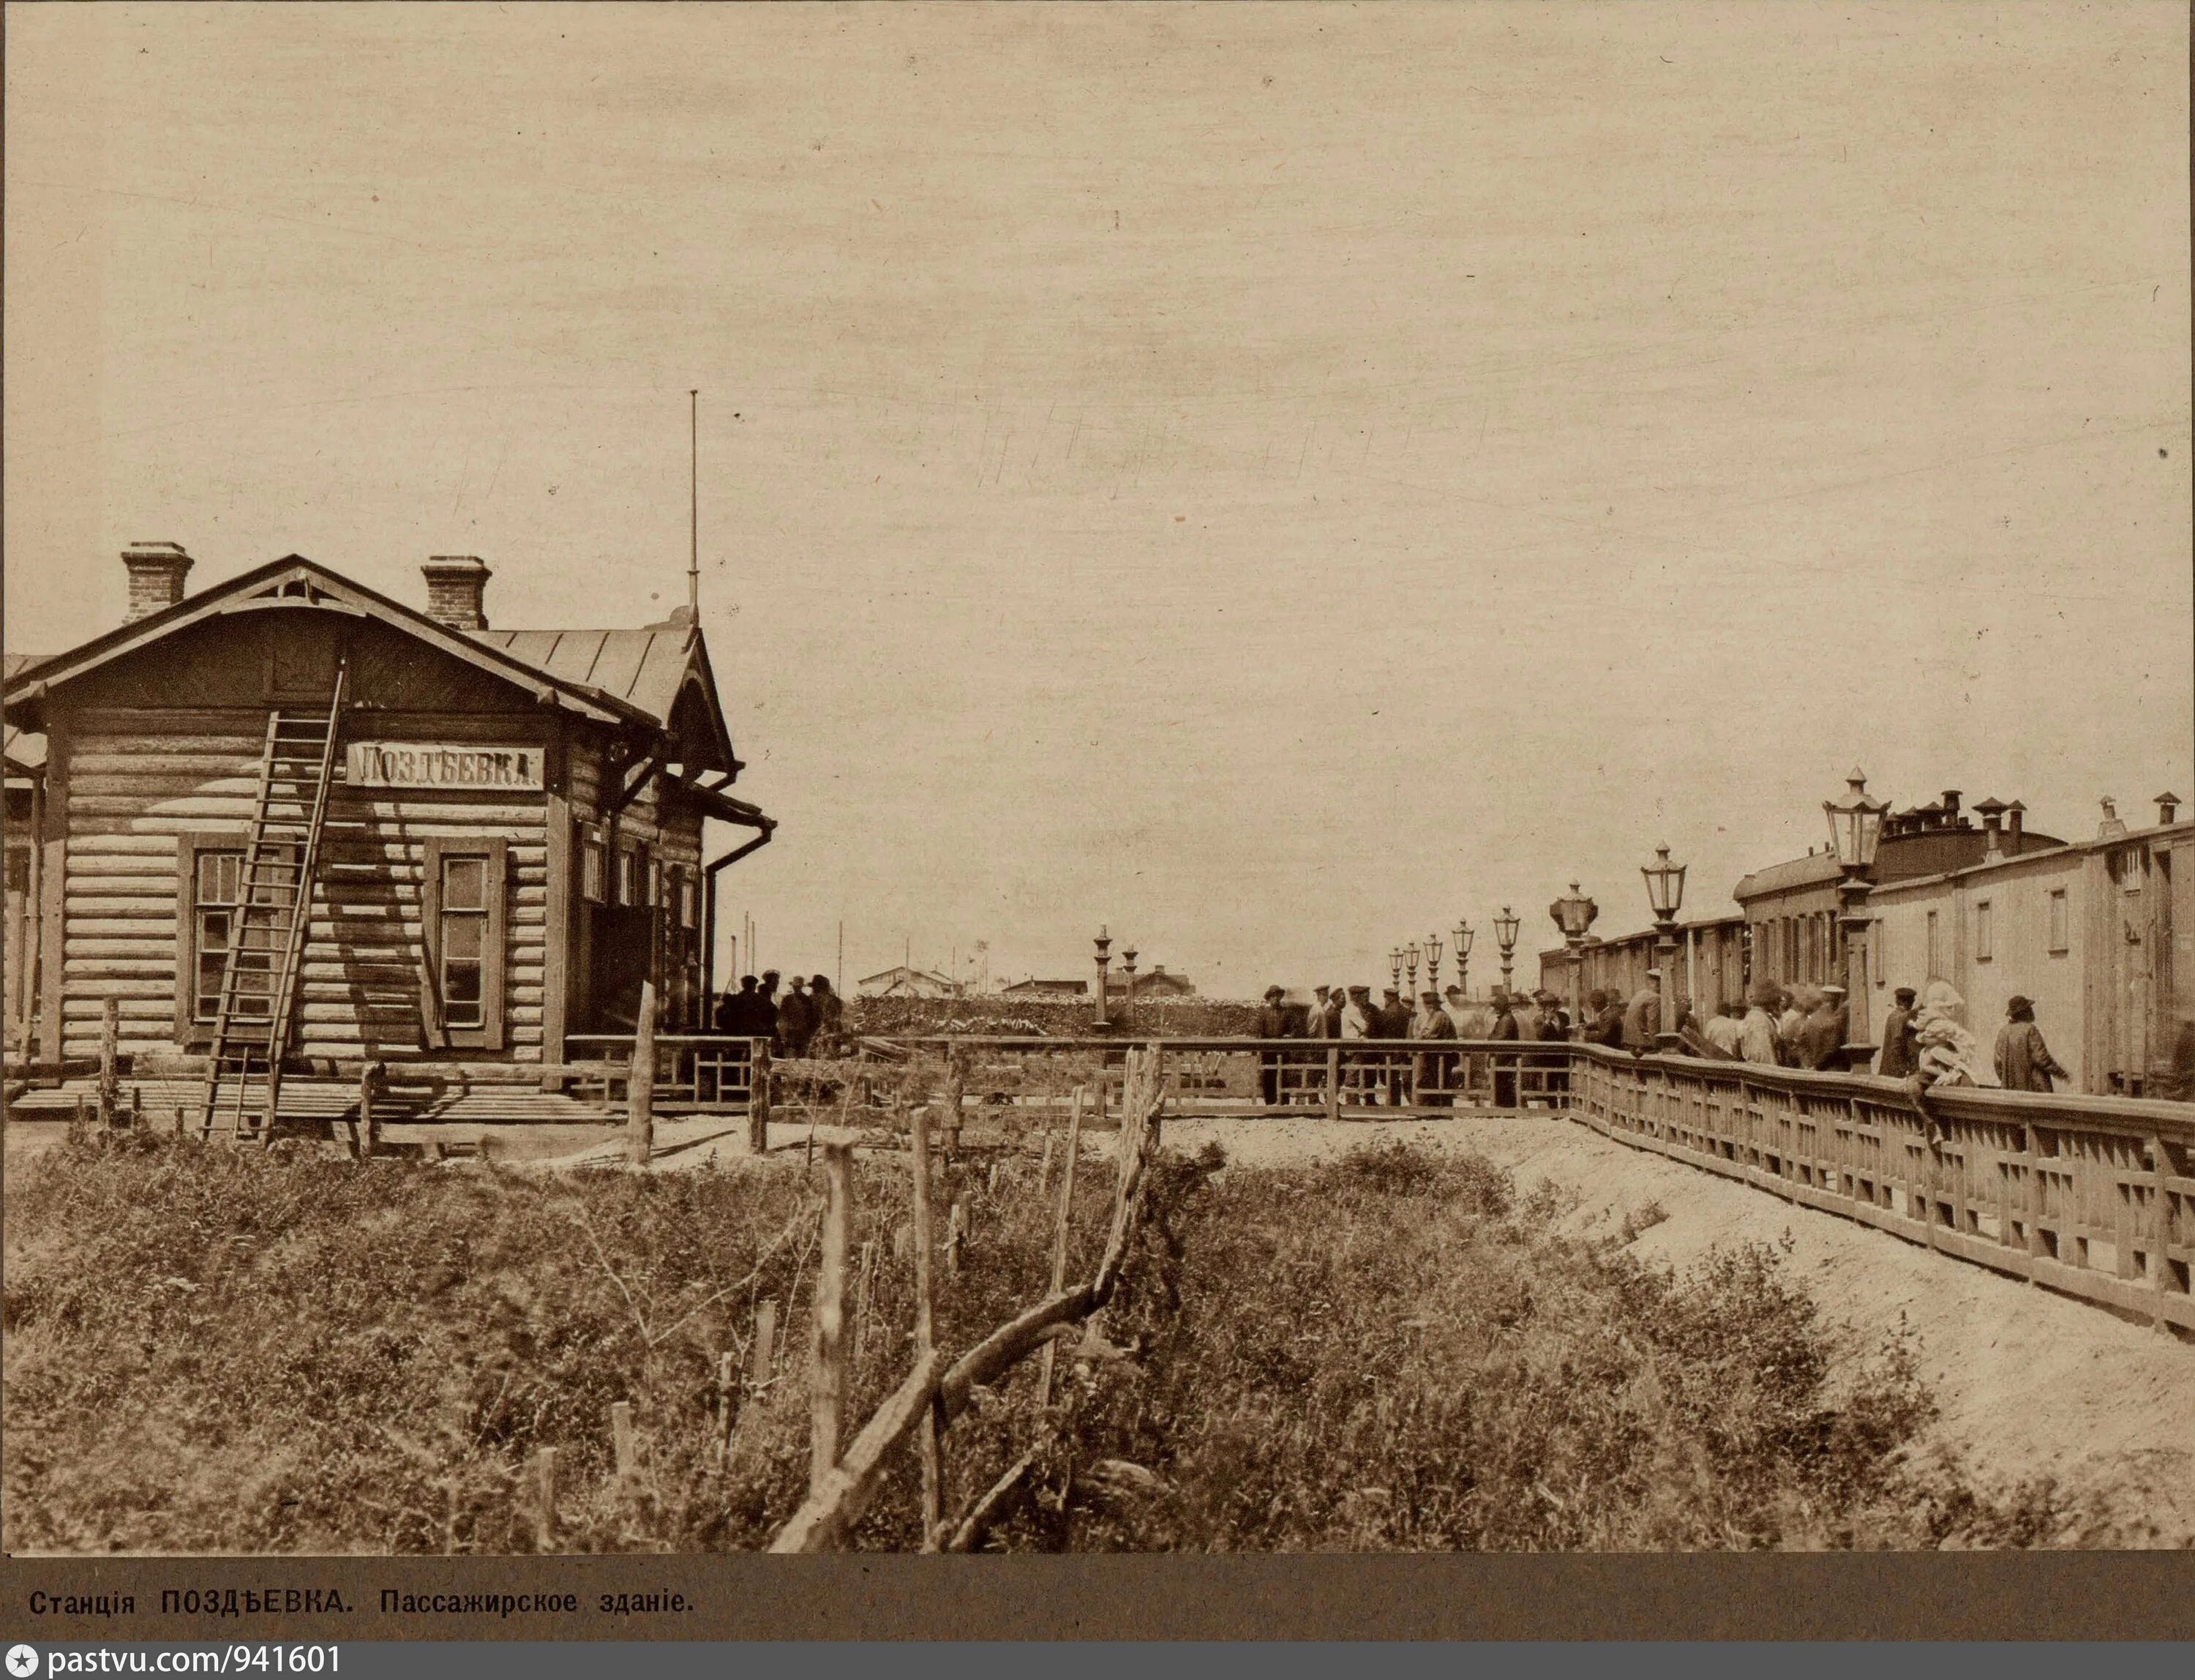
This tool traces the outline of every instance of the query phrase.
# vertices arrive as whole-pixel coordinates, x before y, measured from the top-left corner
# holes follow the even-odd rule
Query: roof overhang
[[[262,610],[330,611],[378,621],[450,656],[527,691],[539,702],[570,710],[601,723],[660,734],[663,727],[645,709],[585,684],[556,678],[481,644],[409,607],[358,585],[301,556],[292,555],[250,571],[154,614],[112,630],[32,667],[5,688],[5,704],[16,720],[32,727],[41,719],[43,703],[54,690],[191,626],[223,615]]]

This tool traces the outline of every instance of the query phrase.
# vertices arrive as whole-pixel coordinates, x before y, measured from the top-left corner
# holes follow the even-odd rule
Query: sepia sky
[[[689,387],[700,386],[703,615],[753,798],[783,823],[776,842],[725,875],[724,922],[753,914],[771,967],[827,969],[844,919],[846,978],[988,944],[994,973],[1085,975],[1098,923],[1212,991],[1383,978],[1391,944],[1470,918],[1476,980],[1493,974],[1492,913],[1513,902],[1530,951],[1553,939],[1545,905],[1575,875],[1616,933],[1645,923],[1639,866],[1662,840],[1692,868],[1687,910],[1721,910],[1738,875],[1826,840],[1819,807],[1855,761],[1900,805],[1949,788],[2027,801],[2035,828],[2090,834],[2106,793],[2136,822],[2165,787],[2192,796],[2187,14],[2179,3],[1716,6],[10,8],[7,14],[5,605],[10,649],[53,651],[118,621],[128,541],[184,543],[199,588],[294,550],[416,605],[428,554],[480,554],[498,626],[641,624],[683,599]]]

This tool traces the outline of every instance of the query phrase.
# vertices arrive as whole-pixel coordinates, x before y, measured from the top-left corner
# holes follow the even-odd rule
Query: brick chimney
[[[443,625],[459,630],[484,630],[489,627],[484,609],[484,589],[492,572],[479,557],[468,556],[434,556],[421,567],[428,586],[427,615]]]
[[[2022,801],[2015,800],[2005,808],[2006,830],[2010,853],[2018,856],[2021,850],[2025,806]]]
[[[186,574],[194,563],[181,546],[170,541],[135,542],[120,555],[129,575],[128,604],[124,623],[133,622],[179,603],[184,598]]]
[[[1979,802],[1973,809],[1982,819],[1985,839],[1985,858],[1992,859],[2002,856],[2002,824],[2006,807],[2002,802],[1989,797]]]

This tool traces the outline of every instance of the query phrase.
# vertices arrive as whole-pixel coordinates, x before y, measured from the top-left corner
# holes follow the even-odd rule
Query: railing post
[[[655,1069],[654,1019],[655,994],[652,981],[642,981],[634,1044],[628,1069],[628,1156],[635,1167],[647,1167],[652,1158],[653,1134],[653,1103]]]
[[[118,1040],[118,1001],[112,996],[103,1000],[96,1091],[97,1122],[102,1129],[112,1127],[116,1122],[118,1089],[117,1059]],[[274,1117],[268,1117],[271,1132]]]
[[[2152,1169],[2148,1227],[2143,1237],[2153,1305],[2152,1315],[2152,1330],[2160,1334],[2169,1334],[2169,1326],[2163,1309],[2169,1290],[2169,1262],[2166,1247],[2169,1233],[2168,1183],[2169,1160],[2163,1139],[2160,1133],[2152,1132],[2146,1139]]]
[[[749,1153],[759,1157],[768,1153],[768,1130],[771,1115],[771,1069],[769,1042],[764,1039],[750,1040],[750,1085],[748,1141]]]
[[[1338,1122],[1340,1117],[1341,1080],[1341,1053],[1339,1048],[1329,1048],[1327,1054],[1327,1117],[1329,1121]]]
[[[377,1149],[378,1124],[374,1108],[374,1090],[380,1068],[379,1063],[369,1060],[361,1066],[359,1088],[357,1140],[359,1159],[372,1159]]]

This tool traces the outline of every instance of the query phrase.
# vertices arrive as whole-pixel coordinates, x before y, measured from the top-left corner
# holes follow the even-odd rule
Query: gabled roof
[[[1787,861],[1748,875],[1733,889],[1732,896],[1741,903],[1755,897],[1806,886],[1823,885],[1838,880],[1843,873],[1834,853],[1825,851],[1810,856]]]
[[[189,626],[223,614],[250,610],[331,609],[372,618],[550,702],[609,725],[639,725],[658,732],[668,730],[681,694],[694,690],[723,764],[706,768],[737,769],[698,627],[680,621],[638,631],[464,632],[299,556],[291,555],[197,593],[165,609],[110,631],[57,656],[9,656],[4,678],[9,707],[36,705],[49,690]],[[584,658],[585,673],[573,670]]]

